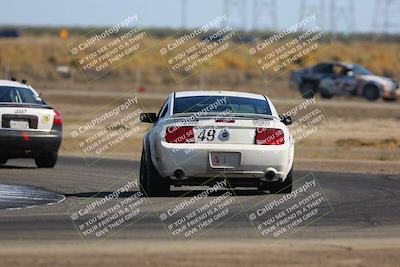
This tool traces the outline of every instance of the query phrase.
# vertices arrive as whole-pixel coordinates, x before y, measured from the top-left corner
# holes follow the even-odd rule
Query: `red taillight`
[[[58,111],[54,110],[55,114],[54,116],[53,123],[55,125],[62,125],[62,119],[61,115]]]
[[[257,145],[280,145],[284,144],[285,140],[284,139],[284,134],[282,130],[281,129],[267,128],[257,128],[256,131],[256,136],[255,141]]]
[[[194,143],[195,141],[194,135],[193,128],[192,126],[185,126],[181,127],[167,127],[166,132],[166,142],[171,143]]]
[[[27,134],[29,133],[23,132],[22,133],[22,134],[24,141],[29,141],[30,139],[29,135]]]

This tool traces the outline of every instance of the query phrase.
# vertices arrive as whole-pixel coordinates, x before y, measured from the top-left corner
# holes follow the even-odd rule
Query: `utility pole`
[[[300,4],[299,21],[303,20],[306,16],[315,15],[316,17],[316,25],[312,25],[315,26],[319,26],[323,29],[325,29],[326,7],[326,0],[301,0]]]
[[[253,0],[253,30],[267,29],[271,31],[275,31],[278,27],[278,23],[277,8],[276,0]]]
[[[375,0],[374,12],[374,16],[372,24],[372,31],[380,33],[388,33],[393,30],[400,28],[399,19],[398,12],[397,12],[400,8],[400,0]],[[397,17],[397,21],[395,20]]]
[[[181,28],[184,29],[187,27],[186,23],[187,7],[187,0],[181,0]]]
[[[339,32],[341,32],[339,28],[340,26],[338,22],[343,22],[344,26],[346,27],[345,32],[355,32],[355,15],[354,0],[340,0],[342,1],[336,0],[330,0],[330,21],[331,27],[330,31],[334,33]]]
[[[236,28],[240,29],[245,31],[246,27],[247,7],[246,0],[224,0],[224,12],[227,17],[227,21],[226,23],[235,28]]]

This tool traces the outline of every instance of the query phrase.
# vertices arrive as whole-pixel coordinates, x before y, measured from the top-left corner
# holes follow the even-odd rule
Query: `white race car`
[[[38,167],[50,168],[54,167],[57,161],[58,150],[60,146],[62,137],[62,122],[61,115],[51,107],[46,104],[35,90],[24,81],[22,83],[14,81],[0,80],[0,115],[1,119],[0,132],[0,164],[5,164],[10,158],[34,158]]]
[[[273,193],[290,193],[292,189],[294,146],[294,141],[287,127],[292,122],[290,117],[280,117],[271,101],[263,95],[249,93],[222,91],[188,91],[171,93],[158,113],[141,113],[141,121],[155,124],[144,136],[140,173],[140,183],[142,192],[148,196],[168,195],[171,185],[178,186],[186,185],[197,186],[202,185],[211,186],[223,179],[229,187],[253,187]]]

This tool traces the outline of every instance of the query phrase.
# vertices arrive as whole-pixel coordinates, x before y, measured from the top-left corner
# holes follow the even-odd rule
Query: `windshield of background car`
[[[0,86],[0,102],[3,103],[17,103],[38,104],[44,104],[44,103],[40,97],[36,95],[30,90],[26,88],[14,87]]]
[[[359,65],[354,65],[353,68],[353,73],[359,75],[371,75],[371,72],[363,67]]]
[[[267,101],[265,100],[231,96],[195,96],[191,97],[179,97],[175,99],[174,109],[174,113],[196,113],[200,112],[204,114],[211,113],[226,113],[249,114],[272,115],[271,110]]]
[[[327,74],[329,73],[333,73],[333,65],[331,64],[319,64],[317,65],[312,68],[313,72],[318,73],[323,73]]]

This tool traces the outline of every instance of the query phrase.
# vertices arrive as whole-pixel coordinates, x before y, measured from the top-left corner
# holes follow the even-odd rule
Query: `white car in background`
[[[189,91],[171,93],[158,113],[142,113],[141,122],[154,123],[153,127],[144,135],[140,174],[140,183],[142,192],[148,196],[159,196],[168,194],[171,186],[180,186],[184,185],[195,186],[204,185],[211,186],[221,180],[225,180],[230,187],[256,187],[260,190],[267,191],[271,193],[290,193],[292,189],[294,146],[294,141],[286,125],[291,124],[291,117],[280,118],[274,106],[266,96],[249,93],[222,91]]]
[[[16,158],[34,158],[37,166],[41,168],[51,168],[55,166],[62,137],[62,119],[60,114],[51,107],[46,104],[35,90],[24,81],[21,83],[14,80],[0,80],[0,115],[1,119],[0,132],[0,164],[5,164],[9,159]]]

